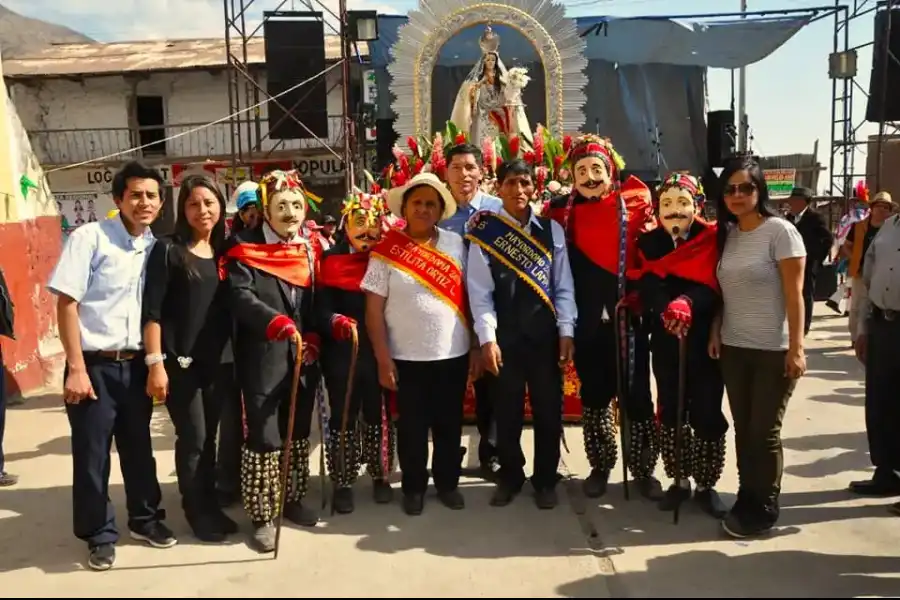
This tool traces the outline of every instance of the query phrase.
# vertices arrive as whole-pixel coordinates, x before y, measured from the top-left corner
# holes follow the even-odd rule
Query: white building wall
[[[166,137],[179,136],[166,144],[166,155],[158,160],[222,158],[231,154],[233,137],[229,121],[203,127],[210,122],[226,118],[229,113],[227,77],[225,70],[215,72],[189,71],[143,75],[91,77],[80,81],[60,79],[35,80],[27,83],[15,80],[8,82],[11,97],[41,162],[46,165],[79,163],[126,151],[139,145],[129,129],[129,98],[133,95],[154,95],[163,97],[166,117]],[[339,147],[341,143],[341,69],[335,68],[326,75],[329,129],[328,144]],[[322,144],[315,139],[278,142],[266,138],[261,144],[262,150],[306,150],[322,152]],[[267,131],[268,107],[264,104],[259,109],[262,137]],[[242,124],[240,133],[243,149],[248,145],[247,126]],[[125,152],[109,160],[125,160],[138,155]],[[240,119],[252,121],[255,115],[248,111]],[[263,90],[267,87],[262,74],[258,83]],[[268,97],[260,91],[260,102]]]

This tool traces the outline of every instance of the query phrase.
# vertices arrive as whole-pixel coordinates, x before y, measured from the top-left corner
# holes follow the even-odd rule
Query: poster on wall
[[[96,192],[54,193],[54,198],[57,204],[57,208],[61,218],[63,234],[67,234],[83,224],[104,219],[107,213],[115,207],[109,194],[100,194]]]

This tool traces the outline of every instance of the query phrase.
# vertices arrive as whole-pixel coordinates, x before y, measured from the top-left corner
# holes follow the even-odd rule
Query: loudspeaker
[[[900,62],[900,7],[893,8],[890,12],[890,32],[886,31],[888,23],[888,11],[884,2],[879,2],[874,21],[875,25],[872,68],[870,78],[869,95],[866,113],[867,122],[895,121],[900,120]],[[886,51],[888,49],[895,58],[891,57]]]
[[[394,162],[393,148],[399,137],[393,127],[394,121],[393,117],[388,119],[376,119],[376,163],[379,176],[381,171]]]
[[[327,110],[327,89],[325,77],[320,75],[326,67],[324,23],[321,19],[321,13],[301,13],[310,20],[283,20],[268,18],[264,23],[265,56],[267,84],[266,90],[270,97],[291,90],[268,104],[269,137],[276,140],[320,138],[327,141],[329,136],[329,118]],[[292,13],[280,13],[281,17]],[[318,19],[310,18],[317,15]]]
[[[721,110],[707,112],[707,158],[709,167],[723,167],[728,158],[735,154],[737,145],[737,131],[735,125],[735,112],[730,110]]]

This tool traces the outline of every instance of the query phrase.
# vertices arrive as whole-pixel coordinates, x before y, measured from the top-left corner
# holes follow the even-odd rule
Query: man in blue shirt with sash
[[[141,326],[142,297],[146,260],[156,240],[149,227],[161,210],[161,174],[134,161],[124,166],[112,179],[112,196],[120,213],[107,220],[84,224],[69,235],[48,287],[58,298],[57,310],[60,334],[66,357],[63,397],[70,426],[73,466],[73,514],[75,535],[89,545],[89,568],[105,571],[113,566],[118,533],[112,504],[109,498],[110,448],[115,438],[126,496],[130,537],[161,549],[176,545],[176,538],[163,523],[165,512],[160,509],[161,494],[151,442],[152,401],[145,392],[148,366],[165,358],[161,355],[144,355]]]
[[[476,146],[469,144],[459,144],[450,148],[445,155],[447,166],[447,184],[457,204],[457,211],[449,218],[439,223],[440,228],[465,236],[467,222],[477,211],[499,212],[503,206],[500,199],[485,193],[479,189],[483,178],[482,163],[482,153]],[[497,468],[497,452],[491,440],[492,436],[493,415],[491,402],[488,397],[488,383],[490,376],[486,374],[473,383],[476,403],[476,421],[480,439],[478,452],[481,471],[491,479]]]
[[[503,208],[498,212],[480,211],[469,222],[467,238],[471,243],[468,256],[467,283],[474,328],[482,349],[485,370],[494,375],[489,384],[497,430],[497,448],[500,465],[498,484],[491,501],[493,506],[506,506],[518,494],[526,480],[520,440],[524,417],[524,400],[527,386],[530,397],[534,431],[534,472],[531,478],[537,506],[543,509],[554,508],[558,501],[556,490],[562,428],[562,367],[573,358],[573,340],[577,311],[564,231],[557,222],[534,215],[529,204],[535,190],[531,167],[520,158],[501,164],[497,173]]]

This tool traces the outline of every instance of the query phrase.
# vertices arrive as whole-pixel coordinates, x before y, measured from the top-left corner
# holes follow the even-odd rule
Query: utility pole
[[[738,129],[738,151],[741,153],[747,153],[747,144],[746,109],[746,67],[742,66],[739,69],[739,88],[738,111],[737,125]],[[740,7],[741,13],[746,13],[747,9],[747,0],[740,0]]]
[[[351,46],[351,34],[348,21],[347,0],[339,0],[340,36],[341,42],[342,78],[342,106],[343,128],[343,155],[345,174],[345,185],[346,193],[350,193],[355,183],[354,171],[355,125],[350,113],[350,89],[351,83],[350,68]]]

